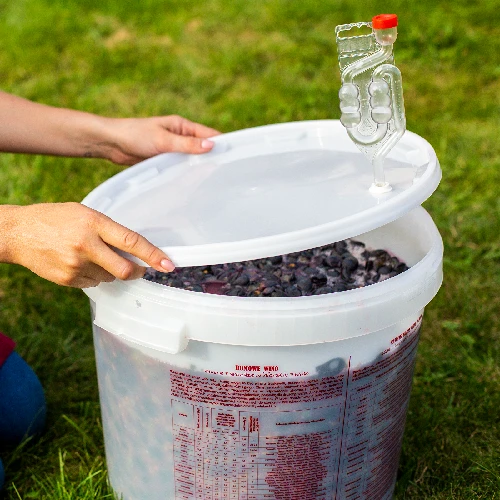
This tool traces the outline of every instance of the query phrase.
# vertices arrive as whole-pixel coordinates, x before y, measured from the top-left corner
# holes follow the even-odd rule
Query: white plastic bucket
[[[388,280],[363,288],[333,294],[292,298],[255,298],[227,297],[179,290],[144,281],[106,284],[88,292],[92,304],[97,365],[107,461],[111,486],[125,500],[232,499],[245,500],[390,499],[393,493],[423,309],[437,292],[442,282],[442,241],[432,219],[420,206],[398,220],[356,237],[372,248],[385,248],[412,266],[409,270]]]

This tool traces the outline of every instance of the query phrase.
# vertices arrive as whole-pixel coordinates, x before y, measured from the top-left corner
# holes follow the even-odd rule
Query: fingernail
[[[204,139],[201,143],[201,147],[205,149],[209,149],[213,147],[214,146],[214,142],[210,140],[206,139]]]
[[[160,263],[161,267],[167,272],[171,272],[175,269],[175,265],[169,260],[167,259],[163,259]]]

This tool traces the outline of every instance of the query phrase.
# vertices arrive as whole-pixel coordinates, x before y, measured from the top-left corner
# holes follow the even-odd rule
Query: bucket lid
[[[177,266],[205,265],[248,260],[283,254],[321,246],[369,231],[399,218],[427,199],[438,186],[441,176],[440,166],[432,147],[422,138],[410,132],[405,134],[386,159],[385,175],[392,188],[389,192],[377,194],[369,191],[372,180],[372,167],[352,142],[338,120],[320,120],[269,125],[220,135],[214,138],[215,146],[211,152],[201,155],[169,153],[156,156],[124,171],[100,185],[83,200],[84,204],[105,214],[121,224],[141,234],[167,254]]]

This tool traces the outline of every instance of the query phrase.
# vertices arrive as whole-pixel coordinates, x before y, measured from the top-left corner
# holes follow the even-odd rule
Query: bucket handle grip
[[[185,332],[185,326],[184,322],[173,318],[163,318],[160,325],[155,325],[124,314],[100,304],[96,304],[94,324],[112,334],[116,335],[134,343],[156,350],[172,354],[176,354],[184,350],[188,344],[188,339]]]

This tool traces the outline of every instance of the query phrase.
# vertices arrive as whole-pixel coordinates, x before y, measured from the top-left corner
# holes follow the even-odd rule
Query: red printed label
[[[421,318],[406,331],[392,340],[389,348],[370,364],[353,367],[351,358],[339,367],[339,373],[328,376],[305,376],[300,379],[240,379],[236,373],[230,381],[222,376],[191,373],[170,369],[172,422],[174,443],[175,499],[226,500],[307,500],[356,499],[385,500],[391,498],[403,433]]]

